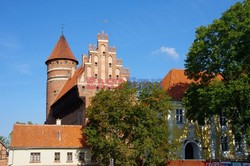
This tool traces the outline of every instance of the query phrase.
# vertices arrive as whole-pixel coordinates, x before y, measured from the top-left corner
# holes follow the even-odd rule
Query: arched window
[[[94,59],[95,66],[97,67],[98,63],[98,56],[95,56]]]
[[[101,47],[101,51],[104,57],[106,54],[106,50],[105,45],[102,45]]]
[[[87,77],[91,77],[91,67],[88,67],[87,70]]]
[[[108,61],[110,69],[112,66],[112,60],[113,60],[111,56],[109,56]]]

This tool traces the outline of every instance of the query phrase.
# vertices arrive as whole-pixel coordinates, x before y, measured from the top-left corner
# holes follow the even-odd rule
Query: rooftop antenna
[[[64,28],[65,24],[62,24],[61,27],[62,31],[62,35],[64,35],[64,34],[63,31],[64,33]]]
[[[108,20],[102,20],[102,29],[104,32],[104,24],[108,22]]]

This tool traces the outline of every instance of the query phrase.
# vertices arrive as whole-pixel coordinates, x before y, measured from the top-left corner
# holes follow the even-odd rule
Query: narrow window
[[[103,52],[103,56],[106,56],[106,54],[107,53]]]
[[[95,74],[95,79],[97,79],[97,74]]]
[[[30,162],[40,162],[40,153],[31,153],[30,158]]]
[[[72,162],[72,152],[68,152],[67,155],[67,162]]]
[[[97,64],[99,63],[95,62],[95,66],[97,67]]]
[[[183,110],[181,109],[176,109],[176,123],[179,124],[183,124]]]
[[[220,114],[220,125],[222,126],[226,126],[227,121],[225,116],[224,115],[222,111]]]
[[[109,75],[109,79],[113,78],[112,77],[112,75]]]
[[[226,136],[221,136],[221,145],[222,151],[228,151],[229,150],[228,143],[228,137]]]
[[[60,162],[60,153],[58,152],[55,153],[55,159],[54,157],[55,161],[54,159],[55,162]]]
[[[112,63],[109,63],[109,68],[113,67],[112,66]]]
[[[237,152],[241,152],[242,150],[242,137],[238,136],[235,136],[235,151]]]
[[[119,75],[116,75],[116,79],[118,80],[119,79]]]

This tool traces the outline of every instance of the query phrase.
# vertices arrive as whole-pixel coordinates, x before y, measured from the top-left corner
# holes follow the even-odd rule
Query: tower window
[[[109,75],[109,79],[113,78],[112,77],[112,75]]]
[[[106,54],[107,53],[103,52],[103,56],[106,56]]]
[[[109,63],[109,67],[111,68],[112,67],[112,63]]]
[[[97,66],[97,62],[95,62],[95,66]]]

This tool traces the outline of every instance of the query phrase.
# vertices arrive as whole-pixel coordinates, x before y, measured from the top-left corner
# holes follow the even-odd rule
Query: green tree
[[[8,137],[2,136],[0,136],[0,141],[8,148],[10,145],[11,136],[12,132],[11,132]]]
[[[90,146],[93,154],[93,158],[98,161],[102,165],[108,165],[110,158],[114,158],[115,165],[165,165],[167,159],[172,158],[175,145],[169,142],[169,134],[167,118],[168,111],[171,107],[169,103],[169,98],[163,90],[156,84],[148,83],[134,87],[129,82],[117,89],[111,90],[102,90],[92,98],[91,106],[89,106],[86,112],[86,116],[88,120],[87,127],[83,130],[87,138],[87,142]]]
[[[190,79],[199,80],[203,82],[208,82],[216,76],[219,75],[226,81],[233,80],[237,79],[243,73],[247,73],[249,77],[250,65],[250,0],[247,0],[242,3],[238,2],[225,12],[220,19],[216,19],[213,23],[207,26],[202,26],[197,29],[196,34],[196,38],[193,43],[191,47],[187,56],[185,65],[186,69],[185,72]]]
[[[185,73],[189,79],[192,79],[196,81],[187,90],[184,96],[184,104],[188,111],[187,115],[189,119],[197,120],[200,124],[204,124],[212,115],[220,115],[221,112],[227,117],[234,128],[234,134],[244,134],[250,131],[250,77],[249,79],[250,64],[250,0],[245,0],[245,1],[237,3],[224,13],[220,19],[216,19],[213,23],[207,26],[202,26],[197,29],[196,33],[196,37],[187,55],[185,66],[186,68]],[[215,80],[219,77],[221,81]]]

